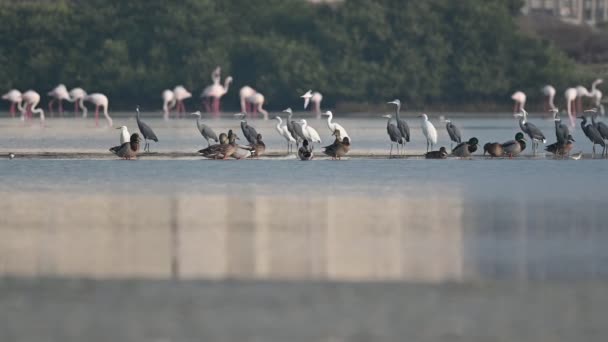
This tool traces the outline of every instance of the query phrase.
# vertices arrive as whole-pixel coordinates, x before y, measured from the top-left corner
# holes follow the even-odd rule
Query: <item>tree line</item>
[[[546,81],[563,88],[577,77],[574,63],[549,43],[518,33],[516,20],[522,0],[347,0],[339,6],[314,5],[302,0],[274,0],[252,1],[230,0],[184,0],[180,1],[150,0],[66,0],[62,1],[0,1],[0,80],[3,89],[34,89],[43,94],[59,83],[107,94],[110,98],[112,108],[129,108],[136,103],[158,108],[162,90],[180,84],[190,89],[197,100],[202,89],[210,83],[210,72],[219,64],[224,74],[234,76],[232,88],[224,99],[229,107],[237,108],[238,89],[244,85],[250,85],[265,94],[269,107],[278,109],[294,104],[300,94],[311,88],[322,92],[328,106],[338,102],[379,103],[396,97],[415,106],[443,103],[460,104],[475,102],[506,102],[513,90],[523,90],[535,94]]]

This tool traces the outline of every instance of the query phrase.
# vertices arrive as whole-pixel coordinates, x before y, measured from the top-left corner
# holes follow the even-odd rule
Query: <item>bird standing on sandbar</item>
[[[211,146],[210,141],[211,140],[218,142],[218,138],[216,134],[210,127],[205,124],[201,122],[201,114],[200,110],[190,114],[197,117],[196,121],[197,127],[198,130],[203,137],[208,142],[208,146]]]
[[[140,119],[140,113],[139,106],[137,106],[136,109],[136,119],[138,127],[140,132],[143,136],[145,141],[144,149],[144,153],[145,151],[150,152],[149,149],[149,142],[146,140],[152,140],[156,142],[158,142],[159,141],[156,135],[152,129],[145,123]]]

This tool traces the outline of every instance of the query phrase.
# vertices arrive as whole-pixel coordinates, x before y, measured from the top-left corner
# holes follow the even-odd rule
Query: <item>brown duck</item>
[[[119,146],[116,146],[109,149],[111,152],[124,159],[129,159],[136,158],[139,147],[140,139],[138,134],[135,133],[131,135],[129,143],[128,141]]]
[[[333,158],[331,159],[336,159],[340,160],[342,156],[346,155],[349,151],[350,147],[350,141],[348,137],[341,139],[339,130],[335,130],[333,134],[336,138],[333,144],[325,147],[323,153]]]
[[[236,141],[239,137],[230,130],[228,134],[228,144],[215,144],[208,147],[199,151],[204,157],[212,159],[226,159],[233,155],[237,151]]]
[[[504,155],[504,151],[502,145],[499,143],[496,142],[492,143],[486,143],[484,146],[484,156],[487,152],[490,156],[495,157],[501,157]]]

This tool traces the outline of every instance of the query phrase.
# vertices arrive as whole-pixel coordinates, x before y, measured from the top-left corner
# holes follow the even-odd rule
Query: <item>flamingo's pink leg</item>
[[[99,126],[98,122],[99,106],[100,105],[96,105],[95,114],[95,122],[97,128]]]
[[[59,112],[60,116],[63,117],[63,111],[62,100],[59,100],[59,106],[58,104]]]
[[[15,109],[16,103],[14,102],[11,103],[10,111],[11,117],[14,118],[15,114]]]
[[[211,112],[211,110],[209,102],[209,98],[205,98],[203,101],[203,102],[205,109],[206,112]]]

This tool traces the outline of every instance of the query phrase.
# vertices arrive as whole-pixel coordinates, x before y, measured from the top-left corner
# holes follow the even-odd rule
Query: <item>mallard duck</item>
[[[250,145],[251,156],[256,158],[264,154],[266,146],[262,140],[262,135],[258,133],[256,137],[256,141],[255,143]]]
[[[456,146],[452,151],[452,155],[460,157],[470,157],[472,153],[473,153],[477,150],[478,140],[478,139],[474,137],[472,138],[471,138],[466,142],[461,143]]]
[[[127,159],[135,158],[139,149],[140,137],[139,139],[139,134],[135,133],[131,135],[129,142],[126,142],[121,145],[113,147],[109,149],[111,152],[122,158]]]
[[[447,151],[445,147],[441,147],[438,151],[431,151],[426,153],[425,156],[426,159],[446,159],[448,155]]]
[[[518,132],[515,136],[515,140],[511,140],[504,143],[502,145],[503,150],[505,155],[509,156],[511,158],[514,156],[516,156],[526,149],[526,141],[522,132]]]
[[[232,130],[230,130],[228,136],[229,144],[215,144],[208,147],[199,151],[204,157],[212,159],[226,159],[232,156],[236,152],[237,148],[236,144],[236,140],[239,139],[237,135],[232,133]]]
[[[564,143],[557,142],[546,146],[545,150],[556,155],[557,156],[562,156],[562,157],[569,154],[573,147],[573,142],[576,142],[575,141],[571,135],[568,135],[566,142]]]
[[[495,142],[493,143],[486,143],[484,146],[484,156],[487,152],[490,156],[495,157],[500,157],[504,155],[504,151],[502,145],[499,143]]]
[[[312,160],[313,158],[313,146],[309,144],[308,140],[306,138],[303,142],[302,147],[299,148],[298,153],[298,157],[302,160]]]
[[[335,130],[333,134],[336,138],[333,144],[328,146],[324,147],[324,154],[332,157],[332,159],[336,159],[340,160],[342,156],[346,155],[349,151],[350,147],[350,140],[346,137],[341,139],[339,130]]]

